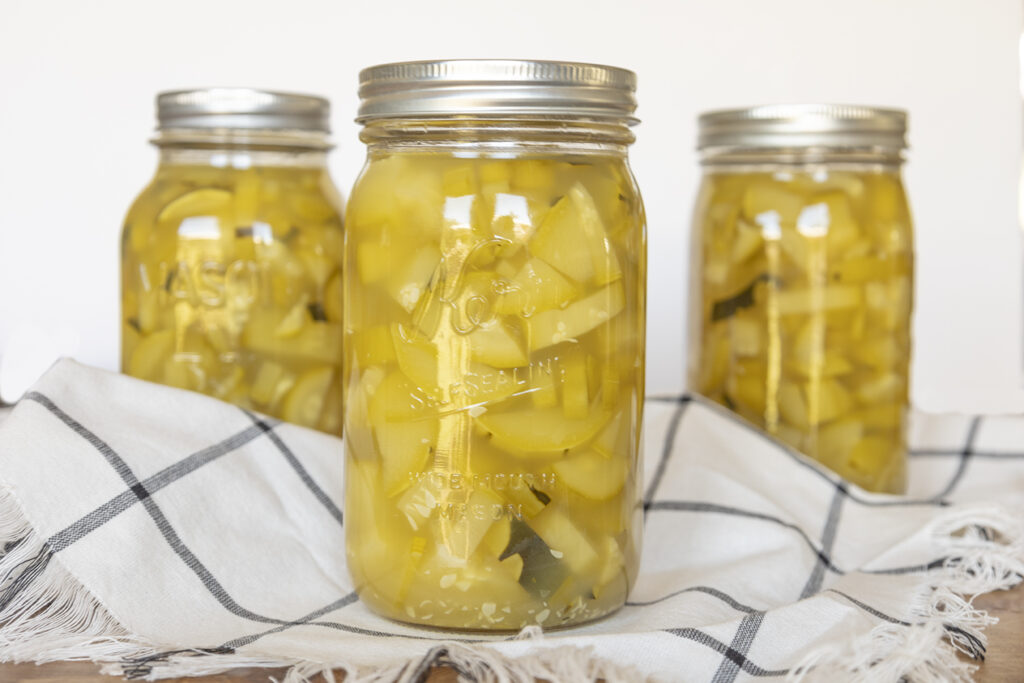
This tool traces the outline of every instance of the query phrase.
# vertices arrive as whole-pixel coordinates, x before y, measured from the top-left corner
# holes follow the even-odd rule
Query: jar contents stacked
[[[362,117],[370,156],[348,204],[346,257],[347,543],[349,562],[362,601],[390,618],[440,627],[515,630],[531,624],[554,626],[588,621],[622,606],[638,564],[637,494],[639,435],[643,391],[644,229],[639,195],[625,160],[634,85],[632,73],[605,67],[537,62],[463,62],[382,65],[362,72]],[[531,112],[522,108],[539,88],[553,94],[546,107]],[[469,81],[484,94],[472,102],[452,94]],[[595,102],[576,99],[588,89],[603,99]]]
[[[122,368],[132,376],[201,392],[299,424],[341,434],[342,255],[343,238],[339,196],[326,171],[328,103],[320,98],[240,89],[218,89],[164,93],[158,97],[160,163],[154,179],[135,201],[126,218],[122,244],[123,331]]]
[[[901,154],[904,148],[905,116],[902,112],[854,107],[811,105],[766,107],[706,114],[700,118],[702,155],[706,173],[698,201],[693,245],[696,300],[692,304],[694,353],[690,385],[861,486],[876,491],[901,492],[905,485],[905,425],[908,385],[913,258],[911,220],[900,177]]]

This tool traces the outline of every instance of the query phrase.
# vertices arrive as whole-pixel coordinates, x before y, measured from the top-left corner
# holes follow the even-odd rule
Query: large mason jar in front
[[[207,394],[305,426],[340,435],[342,425],[341,394],[342,292],[341,271],[343,239],[339,197],[326,168],[329,103],[319,97],[230,88],[162,93],[157,99],[159,127],[154,143],[161,152],[156,175],[137,198],[126,217],[122,241],[122,370],[133,376]]]
[[[707,113],[700,118],[699,144],[705,173],[697,203],[692,244],[691,356],[690,387],[725,405],[787,443],[868,490],[897,493],[905,489],[905,424],[907,414],[913,272],[913,246],[910,216],[900,176],[906,125],[904,112],[855,106],[793,105]]]
[[[593,65],[524,61],[448,61],[383,65],[362,71],[360,116],[369,157],[348,202],[345,254],[346,523],[348,563],[361,599],[382,615],[408,622],[450,628],[515,630],[527,625],[562,626],[595,619],[622,606],[636,574],[639,555],[639,457],[644,368],[645,231],[642,204],[627,161],[636,77],[629,71]]]

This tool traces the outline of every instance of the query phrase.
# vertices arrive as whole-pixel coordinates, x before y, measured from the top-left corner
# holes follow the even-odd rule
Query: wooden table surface
[[[976,599],[976,605],[1000,618],[1000,622],[986,630],[989,640],[987,661],[981,666],[976,677],[977,683],[1019,683],[1024,680],[1024,611],[1024,584],[1011,591],[991,593]],[[96,665],[86,662],[62,662],[38,666],[31,664],[0,664],[0,683],[108,683],[114,679],[99,674]],[[197,679],[164,679],[176,683],[254,683],[267,681],[269,676],[283,677],[284,670],[253,669],[239,669],[228,673]],[[452,670],[434,670],[429,679],[429,683],[454,683],[456,678]]]

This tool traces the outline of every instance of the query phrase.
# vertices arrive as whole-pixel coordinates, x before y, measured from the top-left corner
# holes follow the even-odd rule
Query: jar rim
[[[374,120],[392,118],[439,118],[456,116],[539,117],[591,118],[616,121],[631,126],[640,122],[635,118],[637,77],[634,72],[619,67],[577,62],[505,59],[456,59],[389,63],[368,67],[360,72],[359,96],[361,100],[356,122],[364,124]]]
[[[870,106],[820,103],[816,104],[795,104],[761,105],[752,107],[704,112],[698,118],[698,134],[697,149],[702,152],[720,149],[875,149],[897,154],[906,149],[907,114],[904,110]]]
[[[290,130],[329,133],[330,103],[326,98],[304,94],[234,87],[214,87],[160,92],[156,97],[157,131],[174,130],[256,130],[275,131]]]

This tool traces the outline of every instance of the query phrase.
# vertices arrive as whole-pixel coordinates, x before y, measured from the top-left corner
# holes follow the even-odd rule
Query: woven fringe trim
[[[939,553],[948,558],[943,567],[928,575],[915,598],[911,611],[917,622],[911,627],[887,623],[878,626],[868,633],[845,644],[822,647],[812,651],[799,662],[787,679],[793,683],[847,681],[862,683],[906,680],[915,683],[970,683],[978,667],[969,660],[983,660],[988,643],[982,629],[999,621],[973,606],[973,598],[985,593],[1013,588],[1024,578],[1024,514],[1013,514],[996,506],[974,506],[964,508],[932,521],[930,530]]]
[[[28,524],[13,493],[0,487],[0,661],[34,661],[38,663],[67,660],[108,660],[136,654],[147,646],[127,632],[92,595],[53,558],[52,552]]]
[[[0,661],[33,661],[90,660],[104,663],[103,673],[153,679],[213,674],[240,667],[290,668],[281,683],[309,683],[317,676],[330,683],[338,681],[332,671],[345,671],[345,683],[418,683],[435,666],[451,666],[463,680],[505,683],[531,683],[538,679],[577,683],[601,679],[613,683],[644,680],[642,675],[627,666],[596,658],[590,648],[549,645],[523,656],[509,657],[490,647],[442,642],[422,657],[382,669],[358,669],[341,662],[320,663],[261,657],[249,653],[221,654],[191,650],[163,653],[153,644],[128,632],[92,594],[64,569],[26,521],[14,493],[0,487]],[[986,640],[981,629],[997,620],[972,606],[974,596],[1015,586],[1024,576],[1024,517],[991,505],[961,509],[933,521],[930,529],[940,552],[951,560],[924,578],[912,610],[920,621],[911,628],[886,623],[845,645],[822,647],[804,656],[789,678],[800,683],[842,680],[863,682],[907,679],[916,683],[969,682],[976,666],[958,656],[960,652],[978,660],[985,652]],[[518,638],[543,639],[539,627],[526,628]],[[137,668],[130,662],[145,662]]]

